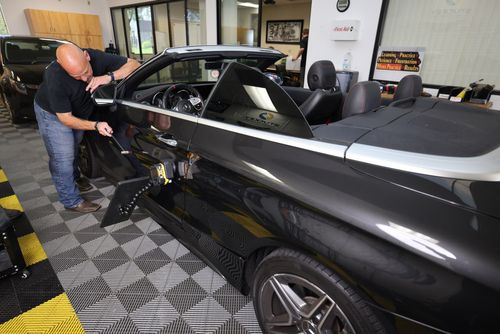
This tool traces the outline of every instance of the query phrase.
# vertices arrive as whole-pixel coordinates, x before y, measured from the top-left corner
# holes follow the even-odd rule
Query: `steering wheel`
[[[175,84],[171,86],[167,89],[163,95],[163,106],[168,109],[194,114],[198,114],[202,111],[204,103],[201,95],[197,89],[188,84],[184,84]]]

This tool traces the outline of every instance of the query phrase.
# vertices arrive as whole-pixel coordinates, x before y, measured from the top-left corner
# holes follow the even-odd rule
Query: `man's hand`
[[[86,91],[90,91],[92,94],[99,86],[109,84],[111,81],[111,77],[108,75],[105,75],[101,76],[93,77],[88,84],[86,88]]]
[[[97,130],[101,135],[111,137],[113,133],[113,129],[109,126],[107,122],[98,122],[97,127],[96,125]]]

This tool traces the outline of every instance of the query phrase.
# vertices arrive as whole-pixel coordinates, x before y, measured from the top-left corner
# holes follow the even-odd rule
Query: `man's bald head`
[[[92,68],[89,62],[90,61],[90,57],[87,52],[80,49],[80,48],[73,44],[68,43],[62,45],[57,48],[56,53],[57,61],[70,76],[77,80],[88,82],[92,77],[93,73]]]

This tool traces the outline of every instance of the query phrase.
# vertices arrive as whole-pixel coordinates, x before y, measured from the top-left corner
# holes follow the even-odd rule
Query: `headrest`
[[[420,96],[423,90],[422,81],[421,77],[417,75],[408,75],[403,77],[397,86],[394,96],[393,101],[399,100],[401,99]]]
[[[327,60],[320,60],[322,61],[317,61],[309,68],[307,79],[309,88],[313,91],[317,89],[323,89],[328,90],[334,88],[336,83],[336,71],[334,65],[331,61]]]
[[[358,114],[364,113],[372,110],[381,106],[381,99],[380,84],[375,81],[363,81],[356,84],[351,88],[345,100],[342,112],[342,118],[344,118]]]

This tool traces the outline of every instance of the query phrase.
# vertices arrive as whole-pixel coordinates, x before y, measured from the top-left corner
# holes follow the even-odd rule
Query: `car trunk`
[[[382,109],[376,117],[381,118],[383,113],[399,113],[400,117],[394,117],[384,125],[373,128],[356,140],[346,153],[346,157],[351,166],[361,171],[402,186],[437,197],[449,202],[495,217],[500,218],[500,134],[500,111],[487,111],[477,108],[434,99],[427,99],[435,102],[422,104],[420,108],[415,108],[415,103]],[[349,121],[355,124],[355,118]]]

